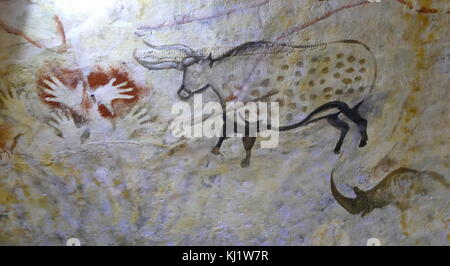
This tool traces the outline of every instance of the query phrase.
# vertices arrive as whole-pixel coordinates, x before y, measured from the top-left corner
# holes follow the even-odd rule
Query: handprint
[[[45,100],[49,102],[53,102],[60,103],[70,108],[75,109],[80,105],[83,99],[83,83],[80,81],[75,89],[72,89],[63,84],[61,81],[54,76],[49,77],[52,80],[45,80],[43,82],[52,89],[44,88],[44,92],[48,94],[53,97],[46,97]]]
[[[36,122],[35,118],[29,115],[24,104],[23,97],[17,95],[16,89],[11,89],[5,92],[0,90],[0,102],[2,103],[2,107],[0,110],[0,116],[6,116],[11,118],[15,121],[22,126],[29,127],[33,126]]]
[[[11,158],[12,154],[12,152],[7,151],[9,150],[2,151],[4,150],[0,149],[0,160],[4,160],[6,158]]]
[[[59,113],[52,113],[51,116],[52,120],[47,123],[54,128],[59,132],[61,136],[64,140],[66,145],[73,147],[76,146],[80,146],[89,136],[89,129],[85,126],[77,127],[71,115],[67,115],[61,112]]]
[[[148,123],[144,123],[152,119],[148,114],[147,108],[140,109],[140,106],[136,105],[123,117],[117,121],[116,128],[116,132],[118,132],[120,136],[128,138],[135,132],[140,129],[145,129],[148,125]]]
[[[12,124],[8,123],[1,123],[0,126],[0,160],[2,160],[7,157],[10,159],[17,145],[19,139],[23,134],[23,129]]]
[[[115,85],[113,85],[116,81],[115,77],[109,81],[109,83],[96,89],[96,90],[91,93],[91,95],[98,104],[99,105],[104,105],[108,110],[112,114],[114,114],[114,110],[112,106],[112,101],[118,99],[131,99],[135,97],[132,95],[127,95],[123,93],[125,93],[133,91],[133,88],[129,88],[125,89],[127,82],[125,82]]]

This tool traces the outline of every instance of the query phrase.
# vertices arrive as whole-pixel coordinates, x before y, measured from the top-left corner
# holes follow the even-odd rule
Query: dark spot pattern
[[[261,81],[260,86],[265,87],[269,86],[270,82],[270,79],[263,79],[265,80]]]
[[[333,91],[333,88],[331,87],[327,87],[323,89],[323,91],[324,93],[328,93]]]
[[[343,81],[342,82],[347,85],[352,83],[352,80],[349,78],[345,78],[341,80]]]

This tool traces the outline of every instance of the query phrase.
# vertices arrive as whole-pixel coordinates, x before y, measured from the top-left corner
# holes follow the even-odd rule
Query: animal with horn
[[[355,186],[353,188],[356,198],[349,198],[341,194],[338,190],[335,184],[332,171],[330,183],[332,194],[334,198],[345,210],[354,215],[359,214],[363,217],[372,211],[376,208],[382,208],[388,205],[392,205],[403,211],[410,208],[413,196],[419,194],[428,194],[436,188],[436,184],[448,189],[450,188],[450,185],[443,176],[431,171],[420,171],[408,168],[402,167],[391,172],[379,183],[371,189],[364,191]]]
[[[221,145],[227,137],[225,103],[231,101],[251,102],[261,100],[278,102],[280,107],[279,127],[267,127],[273,130],[286,131],[324,119],[341,133],[334,149],[334,153],[339,153],[349,127],[343,116],[357,125],[361,136],[359,147],[366,146],[368,138],[366,130],[368,121],[360,115],[358,109],[374,87],[377,74],[377,65],[375,57],[368,46],[357,40],[340,40],[326,43],[299,45],[261,41],[245,43],[230,49],[217,57],[201,54],[187,46],[178,44],[170,45],[154,45],[143,41],[150,48],[151,56],[137,56],[135,50],[134,57],[137,62],[149,70],[175,69],[183,72],[182,83],[177,92],[180,100],[188,100],[195,94],[207,92],[209,88],[216,96],[224,108],[223,119],[223,134],[211,152],[219,155]],[[245,167],[249,165],[251,153],[256,137],[244,135],[243,140],[246,156],[240,166]],[[171,54],[179,56],[167,57]]]

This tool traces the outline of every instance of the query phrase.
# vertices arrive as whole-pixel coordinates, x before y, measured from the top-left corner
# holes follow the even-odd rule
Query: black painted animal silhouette
[[[357,187],[353,188],[356,198],[349,198],[341,194],[338,190],[335,184],[332,173],[330,182],[332,195],[341,206],[351,214],[360,214],[364,216],[372,211],[376,208],[382,208],[388,205],[393,205],[403,211],[410,207],[412,197],[417,194],[426,194],[431,193],[435,184],[441,185],[448,189],[450,188],[450,184],[446,181],[444,177],[432,171],[420,171],[403,167],[395,170],[390,173],[379,183],[368,191],[363,191]]]
[[[285,131],[321,120],[325,120],[340,131],[340,137],[334,148],[334,153],[339,153],[345,137],[349,129],[348,123],[338,117],[342,114],[357,125],[361,135],[360,148],[367,144],[367,122],[357,110],[367,96],[373,90],[377,74],[377,64],[373,54],[368,46],[356,40],[342,40],[327,43],[308,45],[295,45],[262,41],[245,43],[231,49],[214,59],[211,54],[207,55],[200,54],[187,46],[178,44],[157,46],[145,42],[153,55],[149,58],[141,58],[134,54],[135,60],[140,64],[150,70],[175,69],[183,72],[183,81],[177,93],[180,99],[186,100],[197,94],[212,89],[225,109],[226,101],[240,101],[244,102],[257,101],[262,99],[276,101],[280,104],[280,126],[274,129]],[[255,137],[245,135],[243,139],[246,155],[241,165],[248,166]],[[211,152],[218,154],[221,146],[226,137],[226,127],[222,136]],[[167,56],[172,53],[183,54],[179,58]],[[227,118],[224,111],[223,120]]]

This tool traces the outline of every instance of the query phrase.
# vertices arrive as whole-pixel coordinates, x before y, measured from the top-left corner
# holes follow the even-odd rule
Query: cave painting
[[[38,82],[38,86],[42,89],[41,97],[44,102],[54,107],[69,109],[80,115],[87,115],[87,113],[92,106],[96,106],[96,108],[104,118],[117,116],[117,111],[120,114],[124,107],[135,104],[143,94],[147,92],[147,89],[139,86],[130,78],[128,73],[124,70],[112,68],[108,70],[98,69],[89,73],[87,77],[83,77],[81,71],[55,67],[51,67],[51,71],[42,74]]]
[[[340,137],[334,148],[334,153],[339,153],[349,127],[348,123],[341,119],[340,115],[344,116],[357,125],[361,138],[359,146],[364,147],[367,142],[367,120],[360,116],[358,109],[374,88],[377,75],[377,65],[374,55],[368,46],[356,40],[342,40],[333,42],[307,45],[295,45],[262,41],[245,43],[231,49],[218,57],[199,53],[187,46],[178,44],[157,46],[144,41],[150,49],[150,56],[138,56],[136,52],[134,56],[136,61],[149,70],[175,69],[183,72],[183,81],[177,93],[181,100],[188,100],[192,95],[202,93],[210,89],[216,94],[218,100],[223,106],[230,101],[256,102],[262,99],[276,101],[280,106],[280,121],[282,125],[277,128],[268,125],[268,129],[286,131],[324,119],[331,125],[340,131]],[[250,163],[251,150],[257,137],[246,134],[243,139],[246,156],[240,166],[247,167]],[[219,155],[221,145],[227,137],[227,130],[223,125],[223,134],[211,152]],[[172,51],[172,60],[166,58]],[[227,111],[224,107],[224,125]],[[335,109],[334,113],[323,114]],[[178,59],[176,54],[183,54]]]
[[[353,189],[357,198],[349,198],[341,194],[338,190],[334,181],[332,172],[330,182],[332,195],[337,202],[347,211],[351,214],[365,216],[377,208],[382,208],[388,205],[392,205],[398,208],[402,211],[406,210],[411,207],[411,200],[415,195],[420,194],[426,195],[433,192],[433,183],[450,190],[450,185],[443,176],[431,171],[420,171],[408,168],[402,167],[391,172],[379,183],[371,189],[364,191],[355,186]]]

